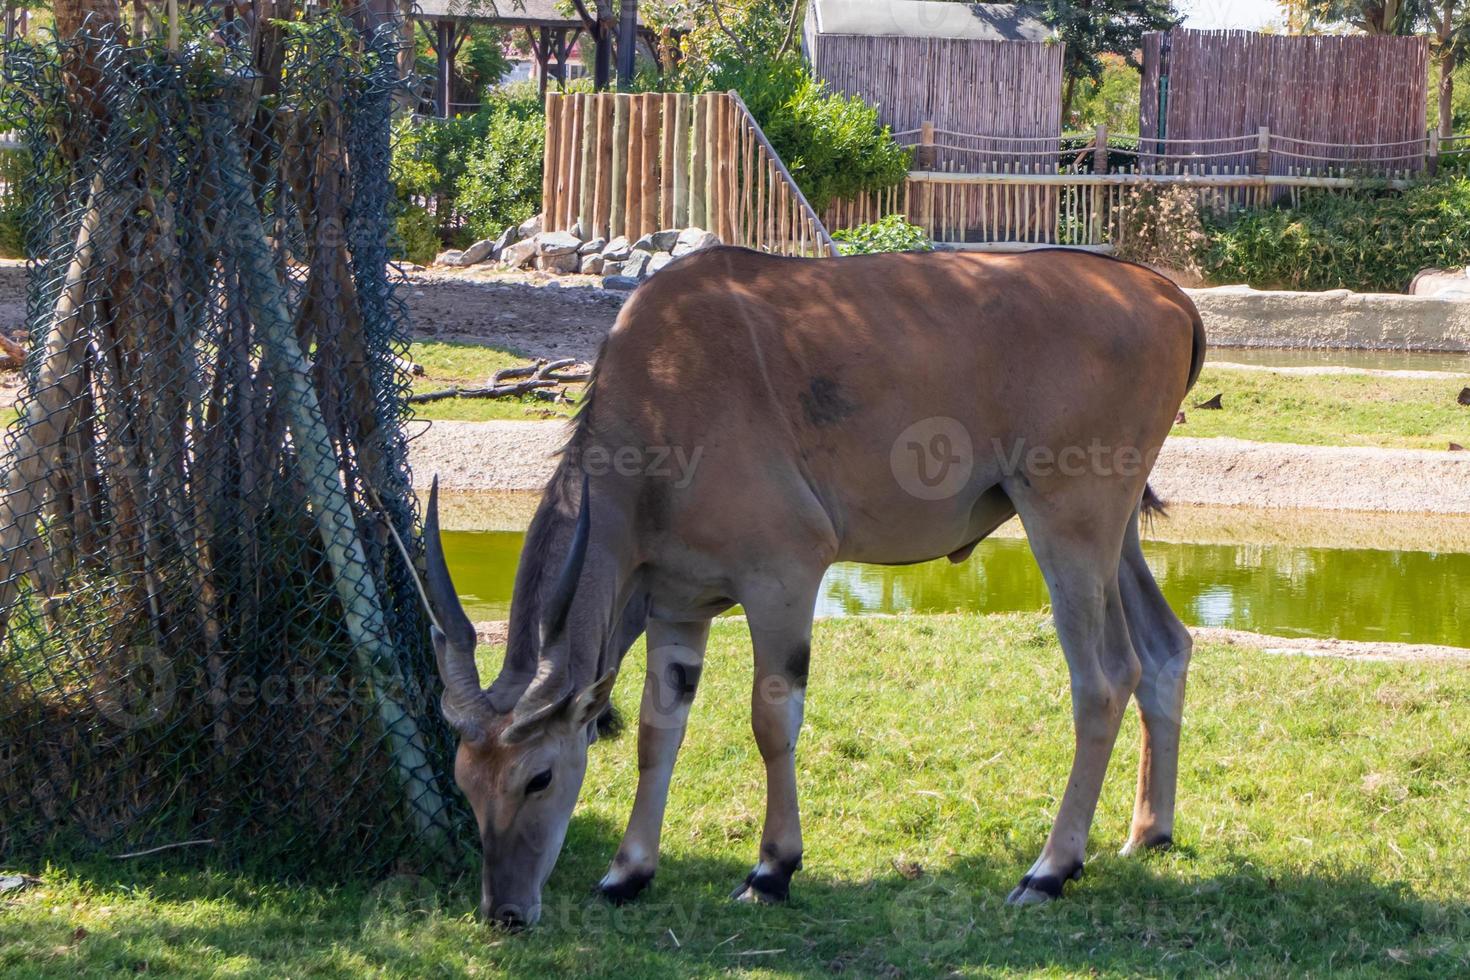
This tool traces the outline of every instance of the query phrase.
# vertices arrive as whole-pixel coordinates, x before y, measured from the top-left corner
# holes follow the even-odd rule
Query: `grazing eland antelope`
[[[958,563],[1001,524],[1019,513],[1048,588],[1071,681],[1076,756],[1049,837],[1008,900],[1021,905],[1054,899],[1081,872],[1088,833],[1124,709],[1133,695],[1141,712],[1143,746],[1128,852],[1172,841],[1179,732],[1191,636],[1168,607],[1143,558],[1138,527],[1141,510],[1155,503],[1145,479],[1206,352],[1202,321],[1189,299],[1168,280],[1138,266],[1079,251],[1047,250],[1015,255],[893,254],[810,261],[718,247],[680,259],[633,292],[606,341],[581,413],[529,529],[515,584],[506,657],[496,681],[483,689],[474,662],[475,632],[456,598],[438,539],[437,498],[431,498],[426,528],[427,593],[442,622],[434,635],[446,715],[460,735],[455,778],[474,809],[483,845],[482,916],[510,926],[534,923],[585,775],[589,747],[626,649],[646,630],[648,655],[638,734],[639,783],[626,833],[599,888],[613,901],[632,900],[654,878],[667,793],[700,675],[711,618],[738,603],[745,609],[754,650],[753,733],[767,772],[766,810],[757,864],[734,894],[740,900],[783,901],[803,855],[794,758],[805,698],[814,608],[824,573],[834,562],[913,563],[945,556]]]

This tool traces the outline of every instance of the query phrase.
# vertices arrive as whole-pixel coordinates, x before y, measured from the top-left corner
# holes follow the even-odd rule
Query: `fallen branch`
[[[547,379],[554,372],[559,371],[576,363],[575,359],[567,358],[553,361],[541,359],[534,364],[511,368],[506,368],[496,372],[491,381],[491,386],[498,386],[511,379],[522,378]]]
[[[12,361],[18,366],[24,363],[26,355],[25,349],[4,333],[0,331],[0,354]]]
[[[113,855],[115,860],[123,860],[147,856],[179,848],[204,845],[213,845],[218,842],[214,839],[199,839],[167,844],[145,850]]]
[[[570,402],[565,392],[557,389],[562,385],[573,383],[586,383],[590,377],[590,372],[567,374],[561,370],[577,363],[575,359],[568,358],[553,361],[541,360],[535,364],[503,369],[496,372],[488,386],[464,388],[454,387],[413,395],[408,398],[409,404],[421,404],[454,398],[491,399],[528,395],[551,402]]]
[[[489,399],[522,395],[541,389],[556,387],[558,382],[547,379],[530,379],[506,385],[494,385],[476,388],[460,388],[456,387],[410,396],[408,400],[410,404],[419,404],[453,398],[484,398]]]

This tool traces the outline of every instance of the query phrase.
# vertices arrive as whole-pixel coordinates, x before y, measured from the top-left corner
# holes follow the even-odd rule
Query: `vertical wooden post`
[[[756,191],[756,169],[755,138],[751,121],[742,117],[741,126],[744,148],[741,161],[742,173],[742,231],[740,244],[749,247],[756,247],[756,223],[757,219],[755,207]]]
[[[662,228],[674,228],[674,142],[678,115],[676,107],[676,96],[672,93],[665,93],[661,99],[659,198],[659,223]]]
[[[576,102],[563,103],[561,114],[560,156],[562,161],[559,177],[557,224],[551,224],[548,217],[545,224],[548,230],[569,230],[575,209],[575,197],[576,189],[574,182],[576,160]]]
[[[1270,174],[1270,134],[1269,127],[1263,126],[1258,128],[1257,139],[1256,172],[1260,174]]]
[[[650,233],[659,230],[658,189],[661,171],[660,150],[659,140],[662,96],[653,92],[639,97],[644,101],[642,140],[641,194],[642,198],[641,219],[642,233]]]
[[[627,168],[623,176],[626,183],[624,234],[633,242],[645,232],[642,226],[642,204],[641,197],[643,160],[642,151],[643,104],[641,96],[620,93],[619,98],[629,103],[629,117],[627,139]]]
[[[1428,176],[1436,176],[1439,170],[1441,149],[1441,135],[1438,126],[1433,126],[1428,129],[1426,140],[1426,165]]]
[[[692,123],[689,95],[680,93],[675,96],[675,123],[673,150],[673,213],[672,226],[682,228],[691,224],[689,195],[690,185],[690,131]]]
[[[608,235],[611,239],[625,234],[626,181],[622,178],[628,166],[627,139],[629,123],[629,104],[627,95],[620,93],[612,97],[614,101],[614,117],[612,139],[612,158],[609,177],[611,185]]]
[[[579,186],[579,205],[577,219],[581,226],[582,235],[589,239],[595,236],[594,227],[594,208],[596,181],[596,166],[599,142],[599,115],[595,97],[581,94],[578,98],[582,106],[580,139],[581,167]]]
[[[706,94],[703,98],[706,104],[704,135],[705,150],[704,217],[701,227],[718,234],[720,196],[719,191],[720,161],[718,149],[720,126],[720,101],[724,96],[717,94]]]
[[[709,118],[709,101],[706,95],[695,95],[693,99],[693,129],[691,134],[692,152],[689,176],[689,196],[688,225],[707,229],[706,196],[707,144],[707,133]]]
[[[1094,157],[1094,173],[1104,174],[1108,173],[1109,163],[1108,130],[1106,124],[1101,124],[1096,127]]]
[[[728,96],[721,94],[715,96],[715,103],[714,152],[711,159],[718,161],[717,168],[713,168],[715,179],[715,189],[711,198],[715,203],[715,213],[712,230],[725,242],[730,242],[729,213],[730,198],[729,183],[731,154],[730,135],[731,102]]]
[[[614,103],[606,94],[596,94],[589,97],[597,108],[598,128],[598,140],[593,231],[594,236],[609,238],[613,237],[610,221],[614,137],[613,133]]]
[[[934,146],[935,127],[932,120],[924,120],[921,124],[920,146],[916,155],[916,162],[918,169],[926,171],[935,169],[936,163],[936,152]]]
[[[561,106],[561,97],[548,95],[545,102],[545,121],[542,192],[542,208],[543,222],[549,226],[556,209],[556,179],[559,167],[559,141],[560,129],[558,116]]]

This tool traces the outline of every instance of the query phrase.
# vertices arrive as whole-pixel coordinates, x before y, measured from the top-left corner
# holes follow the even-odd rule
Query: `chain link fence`
[[[409,571],[393,547],[385,521],[411,541],[416,511],[405,454],[407,320],[389,268],[389,120],[402,83],[396,64],[401,36],[390,24],[368,33],[339,15],[323,12],[298,22],[251,27],[201,18],[185,24],[177,48],[104,23],[67,40],[11,46],[5,61],[6,101],[29,158],[23,185],[30,270],[26,388],[0,454],[0,861],[59,854],[127,853],[192,844],[229,863],[374,872],[410,859],[458,858],[466,818],[451,782],[453,739],[438,713],[433,660]]]

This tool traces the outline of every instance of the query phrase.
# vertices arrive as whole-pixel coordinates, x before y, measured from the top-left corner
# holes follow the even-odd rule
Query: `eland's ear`
[[[510,725],[501,732],[499,740],[502,745],[513,746],[525,741],[540,731],[544,731],[555,719],[568,713],[574,700],[572,691],[563,696],[523,714],[517,709]]]
[[[594,683],[577,694],[572,703],[570,717],[571,725],[574,730],[580,729],[601,715],[609,703],[616,678],[616,671],[610,670]]]

